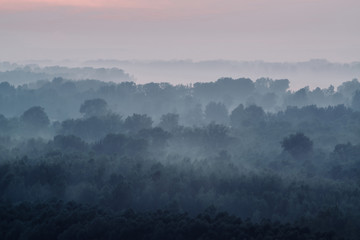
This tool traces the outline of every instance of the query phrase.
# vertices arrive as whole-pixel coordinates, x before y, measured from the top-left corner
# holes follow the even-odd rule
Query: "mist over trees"
[[[132,76],[126,73],[122,69],[111,67],[113,68],[104,68],[82,67],[47,66],[42,67],[37,64],[28,64],[22,65],[14,63],[4,62],[0,62],[0,82],[7,81],[14,85],[19,85],[27,83],[34,83],[40,80],[46,81],[51,80],[56,77],[61,76],[65,78],[69,78],[74,80],[87,79],[101,79],[104,81],[128,81],[133,80]]]
[[[180,239],[294,239],[359,239],[360,235],[360,173],[360,123],[359,100],[360,84],[357,79],[342,83],[339,87],[316,88],[311,90],[307,87],[294,91],[289,90],[290,80],[261,78],[254,81],[247,78],[222,78],[214,82],[195,83],[191,85],[174,85],[167,83],[137,84],[133,82],[116,83],[93,80],[74,80],[55,77],[53,80],[15,86],[6,81],[0,84],[0,239],[29,238],[85,239],[90,237],[102,239],[160,239],[175,235]]]
[[[174,84],[183,83],[206,82],[217,79],[224,76],[229,76],[233,77],[240,76],[248,77],[254,79],[271,76],[273,78],[279,79],[286,78],[291,79],[291,89],[298,89],[308,84],[312,89],[318,87],[322,88],[326,87],[330,84],[337,86],[343,82],[359,76],[360,72],[360,62],[342,63],[331,62],[324,59],[312,59],[312,60],[300,62],[277,62],[255,61],[235,61],[219,60],[197,61],[188,60],[156,61],[140,61],[133,60],[129,61],[123,60],[93,60],[82,63],[82,65],[106,68],[116,66],[129,72],[134,74],[138,80],[142,83],[150,81],[160,81],[164,79]]]
[[[103,112],[98,114],[106,114],[108,110],[126,117],[135,113],[148,114],[155,122],[159,122],[162,115],[169,113],[175,113],[180,115],[179,122],[186,125],[205,124],[214,121],[219,123],[228,124],[228,115],[241,104],[244,106],[245,111],[255,111],[254,105],[261,107],[263,111],[272,113],[286,110],[288,106],[301,107],[312,105],[319,107],[343,105],[353,109],[357,108],[358,97],[356,91],[360,89],[360,84],[357,79],[343,83],[335,90],[333,86],[324,89],[316,88],[312,91],[307,87],[294,91],[289,90],[290,81],[286,79],[275,80],[262,78],[255,81],[245,78],[236,79],[222,78],[214,82],[202,83],[196,83],[192,85],[173,85],[166,83],[135,84],[134,82],[109,83],[93,80],[74,81],[62,78],[55,78],[50,81],[39,81],[34,85],[27,84],[15,86],[3,81],[0,85],[1,100],[0,105],[1,113],[8,117],[18,116],[30,107],[37,106],[43,107],[51,120],[56,121],[72,118],[78,118],[85,115],[89,116],[95,114],[89,112],[91,108],[88,101],[103,100]],[[79,107],[83,104],[83,108],[79,112]]]

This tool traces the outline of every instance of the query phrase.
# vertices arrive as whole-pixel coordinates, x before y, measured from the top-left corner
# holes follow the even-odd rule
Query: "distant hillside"
[[[324,88],[330,85],[338,86],[342,83],[351,79],[360,78],[360,62],[344,63],[329,62],[323,59],[317,59],[301,62],[276,62],[254,61],[237,61],[219,60],[203,61],[181,60],[163,61],[159,60],[153,61],[142,61],[136,60],[132,61],[110,60],[96,60],[84,62],[84,66],[103,67],[119,67],[134,75],[138,83],[155,82],[169,82],[177,84],[181,83],[184,84],[189,83],[214,81],[222,77],[230,77],[234,78],[245,77],[255,79],[265,77],[276,79],[288,78],[291,82],[290,89],[297,90],[305,86],[312,88],[320,87]]]
[[[95,79],[105,81],[111,81],[116,82],[129,81],[133,79],[128,73],[126,73],[121,69],[113,67],[114,68],[103,68],[83,67],[79,67],[73,68],[61,66],[55,66],[41,67],[37,65],[23,65],[13,64],[6,62],[2,62],[0,65],[0,82],[6,81],[14,85],[18,85],[22,84],[35,82],[39,80],[51,80],[54,78],[59,77],[76,80],[85,79]]]

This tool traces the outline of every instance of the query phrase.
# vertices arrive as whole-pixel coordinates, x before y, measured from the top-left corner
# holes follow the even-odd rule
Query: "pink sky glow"
[[[356,0],[222,0],[185,0],[181,1],[167,0],[94,0],[90,1],[80,0],[0,0],[0,42],[1,60],[38,59],[89,59],[106,58],[129,59],[192,59],[197,60],[218,59],[283,61],[299,61],[314,58],[326,58],[333,61],[358,61],[360,54],[360,13],[360,1]]]
[[[155,4],[152,4],[151,1],[141,0],[123,0],[119,1],[109,0],[94,0],[90,1],[86,0],[0,0],[0,9],[20,11],[28,10],[45,7],[54,6],[80,7],[85,8],[114,8],[112,7],[121,8],[150,8],[163,6],[168,3],[168,1],[162,0],[155,1]]]

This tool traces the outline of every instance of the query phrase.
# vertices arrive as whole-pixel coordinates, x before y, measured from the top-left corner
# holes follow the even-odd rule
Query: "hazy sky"
[[[121,59],[191,59],[196,60],[219,59],[245,60],[288,61],[300,61],[316,58],[325,58],[331,61],[347,62],[360,60],[360,0],[354,0],[190,0],[127,0],[123,1],[109,0],[0,0],[0,60],[49,59],[73,59],[77,60],[106,58]]]

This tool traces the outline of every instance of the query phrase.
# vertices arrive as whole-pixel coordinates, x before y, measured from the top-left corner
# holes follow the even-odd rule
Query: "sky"
[[[310,59],[326,59],[337,62],[360,61],[360,27],[359,0],[189,0],[118,0],[0,0],[0,61],[15,61],[35,59],[61,60],[66,59],[77,60],[100,59],[154,59],[158,60],[191,59],[197,61],[215,59],[246,61],[260,60],[281,62],[290,61],[306,61]]]

